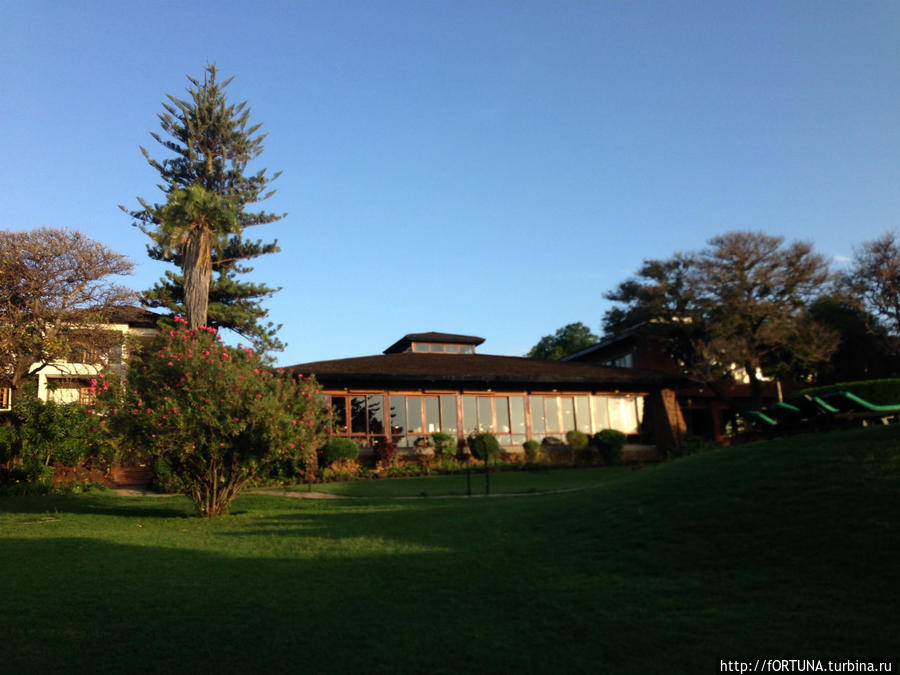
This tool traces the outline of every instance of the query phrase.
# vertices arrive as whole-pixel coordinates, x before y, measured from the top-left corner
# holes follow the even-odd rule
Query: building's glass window
[[[454,436],[458,435],[457,406],[457,399],[456,395],[443,395],[440,397],[441,419],[441,431]]]
[[[425,408],[425,431],[430,434],[441,430],[439,400],[437,396],[429,396],[424,398]]]
[[[595,433],[604,429],[610,428],[607,400],[607,397],[601,396],[591,396],[591,410],[593,421],[593,430]]]
[[[466,354],[470,354],[474,353],[474,347],[471,345],[460,345],[460,353]]]
[[[407,430],[409,434],[422,433],[423,428],[422,415],[422,397],[418,396],[406,396],[407,406]]]
[[[345,433],[347,430],[347,420],[346,397],[342,396],[332,396],[331,404],[334,415],[333,424],[333,428],[336,433]]]
[[[588,396],[576,396],[574,400],[575,406],[575,414],[576,428],[586,434],[591,434],[592,428],[591,424],[590,405],[590,400]]]
[[[558,432],[562,430],[560,419],[560,405],[558,396],[544,396],[546,432]]]
[[[519,445],[527,440],[526,433],[525,398],[521,396],[509,397],[511,444],[515,445]]]
[[[610,428],[616,429],[627,434],[633,434],[638,433],[637,410],[636,399],[632,397],[609,397],[609,418]]]
[[[478,397],[478,428],[479,432],[493,432],[494,430],[493,424],[492,403],[492,399],[488,397]]]
[[[530,400],[530,406],[532,430],[532,435],[534,440],[541,441],[546,428],[544,416],[544,396],[531,395]]]
[[[430,351],[436,353],[443,353],[445,350],[445,345],[443,344],[431,344],[430,347]]]
[[[509,397],[497,397],[494,399],[495,417],[495,431],[498,441],[502,445],[509,445],[512,443],[510,431]]]
[[[9,409],[11,406],[11,388],[7,387],[0,387],[0,409]]]
[[[445,352],[448,353],[458,353],[460,350],[459,345],[448,344],[446,345],[445,346]]]
[[[565,432],[576,428],[573,401],[572,397],[560,397],[560,405],[562,417],[562,424],[561,431]]]
[[[392,395],[390,397],[390,406],[391,434],[395,437],[405,434],[407,429],[406,408],[406,397],[402,395]]]
[[[368,419],[366,401],[366,396],[352,396],[350,399],[350,430],[351,434],[363,434],[367,433],[367,423]]]
[[[424,352],[428,352],[430,346],[426,343],[413,343],[412,348],[414,352],[420,353]]]
[[[465,433],[477,433],[478,429],[477,410],[477,400],[475,396],[467,395],[462,396],[463,410],[463,428]]]
[[[372,435],[380,435],[384,433],[384,395],[367,395],[368,419],[368,433]]]

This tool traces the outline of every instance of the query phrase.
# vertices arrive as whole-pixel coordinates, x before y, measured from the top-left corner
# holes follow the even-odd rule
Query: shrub
[[[360,450],[359,446],[355,440],[345,437],[339,437],[335,436],[330,438],[326,443],[322,449],[322,455],[323,463],[327,465],[340,460],[354,460],[358,458]]]
[[[10,482],[21,482],[36,485],[49,486],[52,482],[54,471],[53,467],[46,465],[39,461],[34,459],[28,459],[20,466],[10,470]]]
[[[589,440],[587,435],[579,430],[571,430],[566,433],[566,441],[569,447],[575,452],[583,450],[588,444]]]
[[[253,350],[224,346],[213,328],[190,330],[184,320],[176,317],[176,328],[160,332],[148,349],[130,358],[126,388],[111,382],[97,390],[98,427],[109,428],[128,444],[143,449],[153,460],[166,459],[173,473],[184,483],[200,514],[207,517],[225,514],[230,503],[248,483],[285,458],[301,458],[308,472],[317,472],[316,455],[330,425],[328,409],[323,404],[315,380],[289,376],[271,368]]]
[[[531,462],[536,461],[539,451],[541,447],[540,443],[532,439],[523,442],[523,447],[525,454],[526,461]]]
[[[849,391],[873,404],[880,405],[887,405],[900,404],[900,378],[884,378],[886,379],[843,382],[799,391],[797,395],[807,395],[821,397],[829,393],[840,391]]]
[[[435,454],[444,459],[450,459],[455,457],[457,453],[457,443],[456,438],[447,433],[439,432],[433,432],[432,437]]]
[[[716,445],[713,441],[693,435],[688,434],[681,438],[680,442],[670,449],[669,455],[672,459],[695,454],[715,449]]]
[[[620,431],[612,429],[604,429],[593,436],[594,443],[600,452],[606,464],[615,464],[621,461],[623,449],[626,441],[626,435]]]
[[[376,442],[374,450],[376,460],[384,465],[393,464],[397,453],[397,445],[387,438],[383,437]]]
[[[98,449],[93,444],[91,429],[92,421],[85,407],[77,403],[62,404],[52,401],[44,402],[39,400],[33,389],[15,400],[11,414],[7,416],[6,423],[0,430],[0,460],[7,461],[19,458],[26,463],[34,462],[47,465],[57,462],[70,466],[78,465],[91,451]]]
[[[499,443],[495,436],[489,433],[480,433],[471,438],[469,442],[469,446],[473,456],[480,460],[487,461],[495,460],[499,457],[501,450]]]

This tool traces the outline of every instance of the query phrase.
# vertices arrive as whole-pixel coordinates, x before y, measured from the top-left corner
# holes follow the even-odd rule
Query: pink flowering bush
[[[272,465],[292,460],[305,466],[307,475],[317,470],[316,453],[327,437],[330,411],[322,402],[316,381],[268,367],[253,349],[226,347],[212,328],[189,329],[183,319],[177,319],[175,329],[160,332],[151,347],[133,357],[123,385],[97,387],[97,414],[109,423],[96,428],[119,434],[135,449],[167,462],[189,493],[201,514],[209,517],[224,514],[233,498],[254,478],[265,473]]]

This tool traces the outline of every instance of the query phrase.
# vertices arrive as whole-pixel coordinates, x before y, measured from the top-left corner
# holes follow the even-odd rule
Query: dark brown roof
[[[162,316],[140,307],[132,306],[114,308],[110,315],[110,322],[115,323],[125,323],[132,327],[153,328],[157,328],[157,322]]]
[[[289,371],[306,375],[314,374],[322,385],[328,388],[374,386],[395,387],[406,386],[418,388],[435,386],[477,388],[498,388],[502,386],[515,386],[519,388],[568,388],[580,390],[642,390],[661,387],[668,377],[658,372],[516,357],[477,354],[457,355],[406,352],[306,363],[288,367]]]
[[[412,333],[405,336],[386,349],[383,353],[385,354],[401,352],[406,350],[412,342],[421,342],[481,345],[485,341],[482,337],[436,332],[426,332],[424,333]]]

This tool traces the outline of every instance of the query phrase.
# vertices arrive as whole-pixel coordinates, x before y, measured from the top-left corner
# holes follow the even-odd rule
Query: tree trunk
[[[182,266],[184,277],[184,299],[188,322],[191,329],[194,330],[207,324],[209,290],[212,270],[211,253],[211,235],[208,229],[203,227],[193,227],[188,233],[184,247]]]

